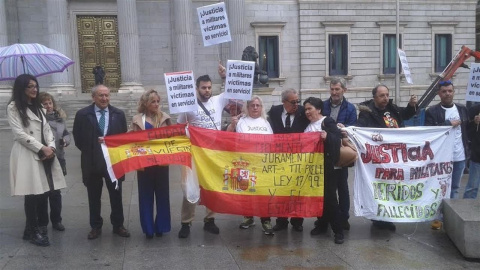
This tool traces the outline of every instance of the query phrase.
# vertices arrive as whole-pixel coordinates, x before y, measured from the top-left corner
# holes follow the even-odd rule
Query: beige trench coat
[[[24,127],[18,111],[15,106],[15,102],[11,102],[7,107],[7,117],[14,136],[14,142],[11,153],[10,160],[10,173],[11,195],[21,195],[42,194],[50,190],[44,169],[43,163],[39,158],[38,153],[43,146],[41,136],[42,121],[31,110],[27,108],[27,114],[30,124],[28,127]],[[54,187],[55,190],[67,187],[59,162],[55,156],[52,166],[52,172]],[[42,114],[43,122],[43,132],[47,146],[55,147],[55,139],[47,120]]]

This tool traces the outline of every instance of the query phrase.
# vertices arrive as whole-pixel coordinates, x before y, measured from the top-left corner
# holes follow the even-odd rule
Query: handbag
[[[340,167],[353,167],[354,164],[358,157],[357,152],[357,150],[354,144],[347,138],[343,138],[341,143],[339,157],[338,161],[335,165],[335,166]]]

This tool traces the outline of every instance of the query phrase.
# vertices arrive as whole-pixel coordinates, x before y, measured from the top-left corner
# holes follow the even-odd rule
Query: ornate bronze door
[[[121,80],[120,57],[118,37],[117,16],[77,16],[77,25],[79,48],[80,64],[81,74],[82,92],[90,92],[95,83],[95,78],[93,72],[95,66],[99,65],[105,70],[105,78],[103,83],[109,87],[112,92],[116,92],[120,85]]]

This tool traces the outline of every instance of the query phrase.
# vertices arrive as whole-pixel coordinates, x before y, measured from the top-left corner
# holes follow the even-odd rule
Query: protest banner
[[[480,63],[472,63],[471,67],[470,68],[470,74],[469,81],[467,85],[466,96],[466,101],[480,102]]]
[[[406,81],[410,84],[413,84],[413,82],[407,59],[406,54],[403,50],[399,49],[398,48],[398,53],[401,64]]]
[[[229,27],[228,19],[226,11],[225,2],[214,4],[197,8],[197,12],[202,35],[203,42],[204,46],[208,46],[222,43],[231,41],[231,35]]]
[[[224,98],[231,99],[246,100],[250,100],[252,95],[253,87],[253,79],[255,68],[255,62],[248,61],[232,60],[228,60],[227,63]]]
[[[193,73],[192,71],[184,71],[182,72],[165,73],[164,76],[166,85],[168,101],[169,105],[169,110],[170,114],[174,114],[187,112],[194,111],[198,109],[195,83]]]
[[[359,157],[355,165],[354,196],[355,215],[375,220],[395,222],[418,222],[439,219],[439,211],[442,199],[450,197],[454,137],[451,127],[435,126],[437,127],[383,128],[367,128],[351,127],[345,128],[350,138],[355,144],[358,150]]]
[[[183,124],[172,125],[172,126],[114,135],[104,137],[105,143],[101,144],[109,175],[113,183],[128,172],[155,165],[159,165],[176,164],[180,165],[191,166],[191,156],[190,149],[191,145],[190,141],[186,135],[185,126],[187,126]]]
[[[268,135],[238,133],[209,130],[189,126],[189,132],[191,136],[193,166],[195,166],[200,187],[201,202],[214,212],[248,216],[315,217],[321,216],[323,212],[324,186],[324,162],[323,143],[317,133],[280,134]]]

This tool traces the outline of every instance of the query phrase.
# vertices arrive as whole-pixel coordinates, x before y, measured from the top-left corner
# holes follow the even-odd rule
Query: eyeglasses
[[[451,80],[446,80],[448,81],[440,81],[438,84],[441,86],[447,86],[452,85],[452,84]]]
[[[37,88],[38,90],[38,86],[36,85],[29,85],[25,88],[30,89],[32,89]]]
[[[296,100],[287,101],[287,102],[293,105],[297,105],[297,104],[301,103],[300,99]]]

